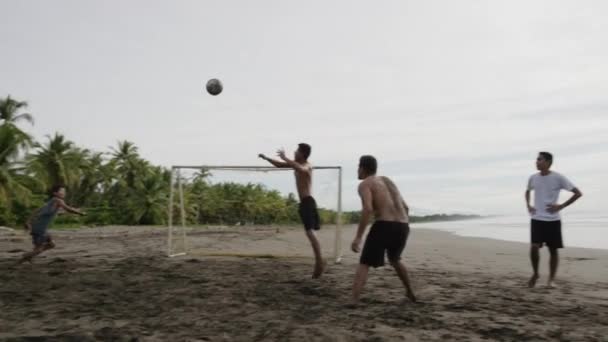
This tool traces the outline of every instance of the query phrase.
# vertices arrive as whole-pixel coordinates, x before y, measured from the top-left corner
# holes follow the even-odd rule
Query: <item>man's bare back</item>
[[[398,189],[394,183],[388,178],[384,176],[372,176],[365,179],[360,185],[360,190],[370,190],[372,197],[372,202],[375,219],[378,221],[385,221],[409,223],[409,218],[408,214],[409,210]]]
[[[359,161],[358,178],[362,181],[359,186],[359,193],[362,203],[362,207],[360,220],[355,237],[351,245],[352,252],[361,254],[353,286],[353,300],[357,302],[367,278],[369,267],[379,267],[384,265],[386,256],[391,264],[395,269],[406,290],[406,296],[415,303],[416,298],[411,287],[406,267],[401,261],[401,256],[406,245],[409,234],[409,209],[396,186],[388,177],[376,176],[377,168],[377,160],[372,155],[362,155]],[[373,215],[375,220],[366,238],[363,250],[361,250],[361,242],[367,226]]]

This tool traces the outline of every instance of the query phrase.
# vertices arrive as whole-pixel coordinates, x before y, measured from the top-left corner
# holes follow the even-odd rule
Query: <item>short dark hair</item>
[[[550,163],[554,162],[553,161],[553,155],[551,153],[542,151],[544,152],[539,152],[539,156],[540,156],[545,160]]]
[[[359,166],[361,168],[367,173],[372,175],[376,173],[377,171],[377,162],[376,158],[370,155],[364,155],[360,157]]]
[[[53,198],[55,193],[59,191],[61,189],[66,187],[62,184],[54,184],[50,189],[48,195],[49,195],[49,199]]]
[[[309,144],[305,143],[299,143],[298,145],[298,149],[301,153],[305,160],[307,160],[311,153],[311,147]]]

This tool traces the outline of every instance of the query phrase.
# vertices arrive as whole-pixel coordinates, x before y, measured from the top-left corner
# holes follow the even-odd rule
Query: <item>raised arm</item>
[[[359,186],[358,192],[362,202],[361,216],[355,239],[354,239],[352,243],[351,248],[353,252],[358,253],[360,249],[360,245],[367,226],[373,214],[373,207],[372,203],[373,199],[372,195],[371,190],[366,182],[362,182]]]
[[[285,163],[290,167],[297,171],[302,172],[307,172],[309,168],[305,165],[300,164],[297,162],[288,158],[285,154],[285,150],[281,149],[277,151],[277,154],[283,161]]]
[[[259,154],[258,157],[268,162],[274,166],[278,168],[287,168],[291,166],[288,163],[270,158],[263,154]]]

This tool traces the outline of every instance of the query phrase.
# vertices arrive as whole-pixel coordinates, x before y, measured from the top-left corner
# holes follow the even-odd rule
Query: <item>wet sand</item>
[[[486,239],[461,237],[439,231],[414,228],[404,256],[420,302],[415,304],[406,300],[401,283],[389,266],[372,270],[360,304],[354,307],[350,305],[350,290],[358,256],[348,250],[354,231],[352,226],[344,230],[342,242],[344,257],[341,264],[329,262],[327,271],[321,279],[313,280],[311,251],[301,229],[284,227],[252,227],[199,229],[189,232],[190,255],[173,258],[166,258],[166,229],[155,227],[107,227],[53,232],[57,247],[30,263],[14,268],[16,258],[31,247],[29,238],[20,232],[0,231],[0,341],[379,341],[494,341],[606,341],[608,334],[608,251],[574,248],[563,249],[557,289],[544,288],[548,258],[546,250],[541,251],[542,275],[537,288],[529,289],[525,286],[530,274],[526,244]],[[329,257],[333,244],[333,230],[323,229],[320,236],[325,254]]]

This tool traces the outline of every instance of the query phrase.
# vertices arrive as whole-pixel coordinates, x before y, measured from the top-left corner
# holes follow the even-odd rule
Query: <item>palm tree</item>
[[[32,115],[28,113],[20,113],[18,112],[28,107],[28,103],[24,101],[18,101],[10,97],[10,95],[4,99],[0,99],[0,120],[3,120],[3,123],[17,124],[20,121],[24,120],[32,124],[34,123]]]
[[[101,204],[102,200],[101,195],[110,188],[113,175],[111,168],[108,164],[104,164],[103,153],[97,152],[91,152],[85,149],[80,151],[81,155],[79,169],[80,172],[78,182],[71,192],[74,196],[71,202],[78,206],[96,206]]]
[[[53,136],[47,136],[48,140],[45,145],[39,144],[35,145],[37,152],[29,156],[28,165],[30,170],[49,187],[55,184],[63,184],[71,188],[76,188],[79,183],[80,175],[80,167],[83,162],[83,157],[86,153],[85,151],[77,148],[74,143],[67,140],[62,134],[57,133]]]
[[[16,139],[18,148],[26,148],[30,146],[32,142],[31,136],[20,129],[17,125],[20,121],[25,121],[33,125],[34,121],[32,115],[28,113],[19,113],[29,105],[24,101],[18,101],[10,97],[10,95],[4,99],[0,99],[0,124],[5,127],[9,128]]]
[[[33,119],[30,113],[21,113],[21,111],[27,107],[27,103],[14,100],[9,95],[4,99],[0,99],[0,209],[0,223],[3,224],[14,222],[14,214],[12,210],[13,203],[19,203],[27,206],[29,203],[31,192],[27,185],[32,182],[24,171],[23,166],[20,162],[19,158],[22,152],[31,146],[32,140],[31,136],[19,128],[16,124],[22,121],[33,123]]]
[[[114,165],[117,172],[121,176],[119,181],[123,181],[126,186],[130,188],[135,187],[138,177],[137,178],[138,173],[142,173],[147,165],[145,161],[141,160],[137,148],[134,143],[124,140],[126,141],[119,141],[117,148],[112,148],[111,157],[112,155],[111,163]]]
[[[14,220],[8,218],[11,216],[11,207],[14,202],[21,203],[25,205],[29,204],[31,192],[27,186],[28,180],[21,164],[17,159],[19,151],[19,140],[18,136],[14,134],[14,129],[4,124],[0,126],[0,208],[4,209],[0,211],[0,224],[7,224]]]
[[[132,202],[132,211],[135,215],[134,218],[137,224],[163,224],[167,215],[167,202],[168,198],[167,194],[168,180],[163,169],[159,167],[154,167],[149,174],[144,177],[142,187],[138,189]]]
[[[0,207],[11,208],[11,201],[17,201],[24,204],[28,204],[31,193],[30,189],[26,186],[27,176],[21,172],[21,168],[13,165],[2,165],[0,168]]]
[[[206,179],[212,176],[212,173],[206,168],[202,168],[200,169],[194,173],[193,180],[195,182],[199,181],[206,182]]]
[[[15,159],[20,151],[19,146],[19,140],[18,136],[14,132],[13,128],[7,125],[0,125],[0,165],[6,165]]]
[[[167,202],[170,172],[159,167],[153,167],[139,156],[138,149],[133,143],[126,141],[119,141],[117,147],[111,149],[111,159],[109,164],[113,170],[116,176],[109,192],[111,200],[111,205],[115,208],[117,217],[123,224],[158,224],[165,221],[167,209]]]

